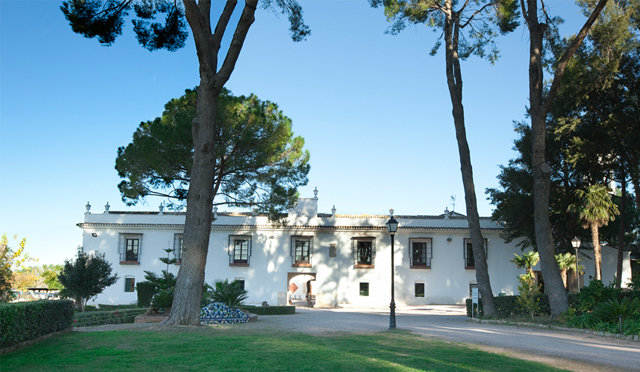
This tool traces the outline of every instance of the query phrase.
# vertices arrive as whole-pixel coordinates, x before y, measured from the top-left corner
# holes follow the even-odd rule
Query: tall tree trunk
[[[631,181],[634,187],[635,195],[636,208],[639,212],[640,210],[640,181],[637,175],[637,173],[633,172],[631,174]]]
[[[560,86],[565,69],[569,61],[584,39],[593,24],[606,4],[607,0],[600,0],[578,34],[572,41],[557,64],[553,80],[545,98],[543,98],[544,84],[542,60],[544,34],[548,25],[539,21],[537,0],[521,0],[522,13],[525,19],[530,35],[529,89],[530,95],[530,111],[532,131],[532,148],[534,219],[534,224],[536,243],[540,257],[540,263],[545,283],[545,291],[549,299],[551,311],[551,316],[558,316],[569,309],[568,295],[564,288],[555,259],[555,246],[552,239],[549,209],[550,197],[550,174],[552,169],[546,161],[546,116]]]
[[[622,280],[622,273],[623,265],[625,242],[625,222],[626,200],[626,176],[623,171],[621,183],[621,203],[620,210],[619,233],[618,241],[617,264],[617,273],[615,283],[616,288],[621,288]]]
[[[530,60],[529,65],[530,105],[533,145],[533,159],[532,157],[534,184],[534,219],[535,237],[545,284],[545,291],[549,299],[552,316],[556,316],[566,311],[569,305],[567,296],[555,258],[555,249],[551,232],[549,211],[550,191],[550,179],[551,167],[546,162],[546,114],[544,110],[543,91],[543,76],[542,61],[543,39],[547,25],[538,23],[537,4],[536,0],[528,0],[528,11],[527,20],[530,33]]]
[[[592,242],[594,249],[595,273],[595,280],[602,280],[601,267],[601,248],[599,236],[599,227],[597,223],[592,223],[590,226],[592,238]]]
[[[249,29],[254,20],[254,15],[258,0],[247,0],[239,20],[223,64],[218,71],[218,55],[221,41],[237,2],[228,0],[212,34],[210,22],[210,1],[202,0],[197,4],[192,0],[184,0],[185,14],[193,33],[200,67],[200,84],[198,88],[197,107],[197,117],[192,126],[194,153],[190,184],[187,199],[187,209],[185,223],[182,264],[178,273],[171,314],[164,324],[200,325],[200,307],[205,274],[205,269],[213,215],[212,211],[214,195],[215,144],[217,101],[218,96],[231,75]]]
[[[479,291],[482,298],[484,316],[491,317],[495,315],[495,309],[492,291],[484,247],[484,241],[481,231],[474,184],[470,153],[466,135],[464,112],[462,101],[462,80],[458,53],[459,21],[458,15],[453,12],[451,0],[447,0],[445,5],[446,11],[445,32],[446,54],[446,71],[447,81],[453,108],[452,112],[454,121],[461,165],[461,170],[465,195],[466,210],[476,271],[476,279]]]

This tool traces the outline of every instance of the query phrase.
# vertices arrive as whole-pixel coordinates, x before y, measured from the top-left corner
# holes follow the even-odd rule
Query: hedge
[[[154,284],[148,281],[144,281],[136,283],[136,288],[138,304],[139,307],[149,307],[152,299],[155,293],[155,289],[156,289]]]
[[[259,315],[286,315],[295,313],[295,306],[258,306],[244,305],[240,308],[244,311]]]
[[[135,304],[122,305],[104,304],[99,304],[98,307],[99,307],[98,311],[111,311],[129,309],[139,309],[139,306]]]
[[[112,311],[94,311],[86,313],[75,313],[73,321],[73,326],[75,327],[96,326],[110,324],[115,324],[134,323],[135,317],[145,313],[146,309],[135,308],[131,309],[127,309]]]
[[[494,304],[496,308],[496,312],[495,317],[500,318],[505,318],[523,315],[528,315],[528,311],[520,306],[517,300],[520,296],[499,296],[494,298]],[[535,316],[544,315],[550,315],[550,308],[548,299],[546,294],[539,294],[534,297],[537,305]],[[588,304],[581,304],[581,297],[579,293],[569,293],[569,304],[570,308],[578,311],[582,310],[591,310],[584,307]],[[618,299],[640,297],[640,291],[633,291],[629,292],[623,292],[617,293]],[[479,311],[481,318],[483,315],[482,299],[479,299],[478,306],[473,308],[476,317]],[[466,299],[466,304],[467,316],[471,318],[471,299]]]
[[[0,348],[11,346],[27,341],[55,332],[63,331],[72,327],[72,321],[74,313],[73,308],[73,302],[68,300],[60,300],[52,301],[45,300],[40,301],[0,304]]]

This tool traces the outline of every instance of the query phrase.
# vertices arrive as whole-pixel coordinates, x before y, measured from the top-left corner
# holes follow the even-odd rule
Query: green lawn
[[[19,371],[213,371],[377,371],[559,371],[554,368],[544,365],[484,352],[456,344],[423,338],[401,330],[369,335],[357,335],[344,333],[316,336],[273,330],[253,330],[243,325],[230,326],[176,327],[166,328],[81,333],[75,332],[54,336],[39,343],[0,357],[1,372]]]

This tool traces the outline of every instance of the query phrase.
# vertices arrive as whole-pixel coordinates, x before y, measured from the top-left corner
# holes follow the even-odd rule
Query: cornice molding
[[[386,226],[350,226],[342,225],[338,226],[304,225],[263,225],[241,224],[212,224],[212,230],[227,229],[250,229],[273,230],[304,230],[327,231],[359,231],[366,230],[371,231],[386,230]],[[106,228],[110,227],[131,228],[184,228],[184,224],[162,224],[140,223],[78,223],[77,226],[81,228]],[[398,230],[411,231],[469,231],[468,227],[449,227],[427,226],[400,226]],[[481,228],[481,231],[500,231],[504,228]]]

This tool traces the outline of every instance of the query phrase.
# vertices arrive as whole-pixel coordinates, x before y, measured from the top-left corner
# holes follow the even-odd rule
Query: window
[[[352,238],[355,260],[355,268],[373,268],[375,259],[375,238],[363,237]]]
[[[409,243],[410,251],[409,249],[410,259],[410,268],[415,269],[430,269],[431,265],[432,253],[432,238],[410,238]]]
[[[249,240],[245,239],[235,239],[234,242],[234,263],[248,263],[248,256]]]
[[[464,240],[464,244],[463,251],[465,263],[465,269],[475,269],[475,262],[472,247],[472,243],[471,239],[467,238],[465,239]],[[484,239],[485,256],[486,254],[487,256],[487,239]]]
[[[415,283],[415,287],[414,291],[415,293],[415,297],[425,297],[425,283]]]
[[[120,264],[139,264],[140,259],[141,247],[142,234],[120,234],[119,237],[118,251],[120,258]]]
[[[234,281],[238,286],[241,290],[245,290],[245,282],[244,278],[235,278]]]
[[[249,266],[251,253],[251,235],[238,235],[236,236],[229,236],[229,248],[230,266]]]
[[[136,239],[132,238],[130,239],[126,239],[126,250],[125,261],[138,261],[139,243],[139,239]]]
[[[183,257],[183,248],[184,238],[183,234],[174,234],[174,238],[173,251],[174,257],[177,261],[176,264],[180,264]]]
[[[360,282],[359,285],[359,290],[360,296],[369,296],[369,283],[367,282]]]
[[[313,238],[308,236],[292,236],[292,246],[291,253],[292,257],[293,267],[311,267],[312,243]]]
[[[134,292],[135,288],[135,278],[133,277],[125,277],[125,292]]]

